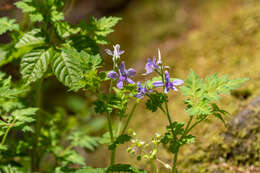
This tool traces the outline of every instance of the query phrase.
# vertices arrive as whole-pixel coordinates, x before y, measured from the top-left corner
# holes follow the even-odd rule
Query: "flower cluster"
[[[142,75],[146,75],[145,76],[154,72],[158,73],[161,76],[162,80],[160,81],[156,81],[152,83],[154,88],[163,87],[164,91],[164,93],[168,93],[170,90],[177,91],[176,85],[177,86],[181,85],[184,83],[181,79],[171,80],[171,79],[168,72],[163,70],[169,67],[167,66],[163,66],[162,60],[161,57],[160,49],[158,49],[158,60],[155,56],[152,61],[149,57],[145,66],[145,70],[146,72]],[[122,61],[120,66],[118,69],[117,65],[118,61],[119,61],[120,57],[124,52],[123,50],[120,50],[120,45],[116,44],[113,51],[112,51],[108,49],[105,50],[107,54],[113,57],[114,69],[113,71],[108,72],[108,73],[107,77],[113,80],[117,80],[117,87],[121,90],[124,86],[124,82],[131,84],[135,84],[135,82],[130,78],[133,77],[136,73],[136,71],[132,68],[126,69],[124,61]],[[139,82],[137,82],[137,89],[138,93],[134,96],[139,99],[143,98],[146,94],[153,92],[152,88],[148,88],[147,86],[147,82],[146,80],[144,86]]]

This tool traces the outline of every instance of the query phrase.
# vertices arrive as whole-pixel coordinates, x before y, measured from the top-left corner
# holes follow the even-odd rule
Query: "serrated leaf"
[[[38,108],[24,108],[26,109],[14,110],[16,111],[12,112],[12,116],[18,121],[19,125],[21,124],[28,123],[35,121],[35,119],[31,117],[33,116],[31,115],[35,115],[35,114],[38,110]]]
[[[52,51],[51,49],[47,50],[43,50],[39,49],[40,50],[35,50],[26,54],[22,59],[21,64],[21,73],[23,78],[26,82],[26,86],[27,85],[38,80],[38,79],[42,78],[45,73],[48,69],[48,68],[52,53]]]
[[[35,36],[39,33],[40,33],[40,29],[33,29],[33,30],[24,34],[23,36],[18,42],[15,46],[15,48],[32,47],[36,47],[41,45],[45,43],[45,38],[39,36]]]
[[[23,13],[27,13],[29,16],[32,22],[39,22],[43,21],[43,17],[42,15],[37,8],[36,3],[31,0],[21,0],[23,1],[19,1],[15,3],[16,7],[21,9]]]
[[[15,6],[20,9],[25,13],[33,12],[37,9],[36,8],[28,3],[28,2],[32,2],[30,1],[25,2],[27,1],[19,1],[15,3]]]
[[[9,31],[15,30],[19,30],[19,25],[17,24],[15,24],[15,19],[9,19],[6,17],[2,17],[4,18],[0,18],[0,35],[1,35],[6,32]]]
[[[32,22],[39,22],[43,21],[44,18],[43,17],[41,13],[32,13],[34,14],[29,14],[29,16]]]
[[[39,49],[40,50],[35,50],[26,54],[22,59],[21,63],[21,67],[20,72],[21,70],[22,78],[26,81],[26,85],[30,84],[30,83],[34,82],[43,77],[43,76],[46,72],[48,68],[50,60],[52,55],[52,51],[51,49],[47,50],[43,50]]]
[[[81,76],[83,72],[83,70],[81,67],[80,63],[79,54],[75,49],[71,48],[65,48],[65,47],[61,49],[61,53],[57,53],[54,57],[52,63],[52,70],[60,82],[62,82],[65,86],[72,87],[81,79]]]

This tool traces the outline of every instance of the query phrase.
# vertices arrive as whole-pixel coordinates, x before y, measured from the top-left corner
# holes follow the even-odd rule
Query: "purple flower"
[[[146,93],[149,93],[153,90],[148,90],[147,87],[147,83],[146,81],[144,86],[143,88],[140,82],[137,83],[138,89],[138,94],[137,94],[134,96],[140,99],[144,97]]]
[[[113,61],[114,61],[120,58],[120,54],[121,55],[125,52],[122,50],[120,50],[120,46],[121,45],[117,44],[116,45],[112,47],[114,48],[113,53],[111,50],[107,49],[105,49],[106,53],[111,56],[113,56]]]
[[[157,81],[152,84],[156,87],[160,87],[165,86],[165,88],[164,92],[167,93],[168,93],[171,88],[173,91],[177,91],[178,89],[174,86],[182,85],[184,82],[181,80],[177,79],[172,82],[171,83],[168,71],[165,71],[165,84],[161,81]]]
[[[160,69],[160,65],[162,64],[161,57],[160,49],[158,49],[158,60],[156,63],[156,57],[155,59],[154,57],[152,62],[150,58],[148,58],[148,60],[145,66],[146,73],[142,74],[145,75],[147,75],[151,73],[156,69]]]
[[[132,84],[136,83],[134,81],[129,78],[133,76],[137,73],[136,72],[135,70],[131,68],[127,70],[126,68],[125,70],[125,66],[124,61],[122,61],[119,69],[119,74],[114,71],[110,71],[107,76],[109,78],[114,79],[118,78],[118,76],[120,77],[119,78],[117,82],[117,87],[121,89],[122,87],[123,89],[123,82],[125,81],[131,84]]]

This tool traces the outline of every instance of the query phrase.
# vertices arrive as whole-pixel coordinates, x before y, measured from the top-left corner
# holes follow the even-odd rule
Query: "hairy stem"
[[[137,103],[135,103],[133,107],[134,108],[132,108],[127,120],[122,132],[122,134],[124,134],[126,130],[133,115],[137,105]]]

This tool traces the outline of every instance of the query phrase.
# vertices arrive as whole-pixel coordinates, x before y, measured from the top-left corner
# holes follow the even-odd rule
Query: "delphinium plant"
[[[97,112],[106,113],[108,121],[110,142],[109,148],[111,151],[111,167],[107,170],[118,171],[132,171],[131,165],[115,164],[116,149],[118,144],[122,144],[128,141],[132,141],[132,145],[128,148],[128,152],[136,155],[138,160],[145,159],[151,163],[154,172],[157,172],[156,161],[172,171],[173,173],[177,173],[177,161],[180,148],[187,144],[193,143],[196,137],[191,134],[192,129],[199,125],[204,121],[212,117],[216,117],[225,123],[224,116],[228,113],[221,109],[217,104],[220,99],[221,95],[228,94],[233,90],[241,86],[248,78],[229,79],[227,75],[220,76],[217,74],[209,75],[204,79],[199,78],[193,70],[191,70],[185,81],[170,77],[168,70],[170,67],[164,65],[161,56],[160,50],[158,50],[158,58],[149,59],[144,67],[145,71],[143,75],[147,76],[152,73],[158,74],[151,79],[146,79],[144,84],[133,81],[136,71],[131,68],[127,69],[124,61],[120,61],[120,55],[125,52],[120,50],[120,45],[115,45],[113,51],[106,50],[107,53],[112,56],[113,64],[113,70],[108,72],[107,77],[111,79],[110,84],[109,94],[100,98],[102,99],[95,103],[98,107]],[[150,144],[135,138],[136,134],[132,132],[127,134],[126,130],[133,115],[137,104],[147,95],[146,108],[153,112],[160,110],[168,121],[165,134],[161,135],[156,133]],[[179,89],[182,93],[186,107],[185,113],[190,117],[187,123],[175,121],[169,108],[168,103],[169,102],[168,95],[171,92],[177,92]],[[172,164],[166,163],[156,157],[159,150],[159,145],[165,146],[169,152],[173,154]],[[123,130],[120,130],[121,124],[116,131],[112,126],[111,112],[116,111],[120,119],[120,125],[123,118],[126,118],[123,124]],[[126,114],[128,99],[134,99],[135,103],[132,109]],[[135,170],[137,172],[143,170]]]
[[[154,72],[157,76],[139,83],[135,78],[136,72],[133,68],[129,68],[121,58],[124,54],[119,45],[113,46],[113,50],[105,49],[106,53],[111,56],[112,66],[110,71],[101,71],[104,63],[99,50],[99,45],[108,44],[106,36],[113,31],[112,27],[121,19],[114,17],[90,18],[89,22],[82,22],[77,25],[72,25],[64,20],[64,11],[71,9],[69,1],[55,0],[22,0],[15,3],[16,7],[22,10],[24,16],[18,25],[14,19],[0,18],[0,35],[7,32],[11,39],[11,42],[0,47],[0,65],[13,64],[18,65],[21,77],[13,81],[0,72],[0,109],[1,119],[0,170],[6,172],[44,172],[67,173],[74,172],[78,173],[93,172],[131,172],[138,173],[147,171],[137,169],[135,165],[116,163],[117,149],[119,145],[130,141],[132,144],[127,151],[137,155],[138,160],[146,159],[153,166],[153,171],[157,173],[156,162],[158,162],[173,172],[177,173],[177,164],[178,154],[181,147],[194,141],[194,137],[191,133],[192,129],[213,115],[224,122],[225,111],[219,108],[217,104],[222,94],[228,94],[232,90],[237,88],[248,79],[236,79],[232,80],[225,76],[220,77],[216,74],[207,76],[204,80],[199,78],[192,69],[185,81],[178,79],[170,78],[169,68],[162,60],[159,49],[157,59],[149,59],[145,66],[145,77]],[[76,125],[72,126],[66,121],[68,117],[65,110],[61,108],[53,112],[46,110],[43,103],[43,91],[45,82],[50,76],[54,76],[71,91],[88,91],[97,97],[94,103],[96,113],[106,115],[108,132],[101,137],[93,137],[81,130]],[[164,135],[156,133],[150,144],[136,138],[135,132],[129,132],[129,125],[134,116],[136,107],[147,96],[146,108],[153,112],[161,110],[169,122]],[[85,164],[84,158],[78,152],[77,147],[93,150],[100,144],[107,144],[110,151],[110,165],[106,168],[92,168]],[[168,94],[174,91],[178,91],[178,87],[185,99],[186,113],[190,116],[187,123],[177,122],[168,105]],[[173,155],[173,164],[167,163],[156,157],[161,145],[164,145]],[[46,160],[52,160],[51,165],[45,165]],[[104,87],[109,81],[109,87]],[[134,102],[133,106],[130,102]]]

